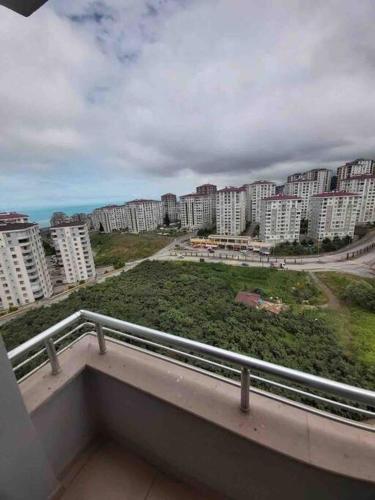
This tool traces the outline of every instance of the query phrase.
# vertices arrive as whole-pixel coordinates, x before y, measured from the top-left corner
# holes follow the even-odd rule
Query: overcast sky
[[[51,0],[28,19],[0,6],[0,209],[92,203],[143,197],[157,197],[168,191],[184,194],[200,183],[210,181],[222,186],[229,184],[239,185],[261,178],[282,182],[287,173],[319,166],[332,168],[357,157],[375,158],[375,2],[371,0],[303,0],[116,0],[100,1],[78,0]]]

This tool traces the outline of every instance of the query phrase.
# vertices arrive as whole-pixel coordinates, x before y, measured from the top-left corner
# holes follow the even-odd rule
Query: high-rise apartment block
[[[293,182],[300,181],[317,181],[317,188],[319,192],[329,191],[331,182],[332,172],[331,170],[324,168],[320,168],[316,169],[313,169],[302,173],[298,173],[292,174],[287,177],[287,183]]]
[[[246,192],[244,188],[227,187],[216,192],[216,233],[222,235],[230,235],[234,236],[239,235],[246,229]]]
[[[374,222],[375,220],[375,175],[371,174],[364,174],[342,179],[340,182],[341,189],[345,191],[360,194],[360,206],[357,217],[357,222],[363,223]]]
[[[86,224],[72,222],[68,222],[50,228],[51,236],[56,252],[58,263],[63,269],[64,273],[64,279],[65,283],[76,283],[80,281],[85,281],[95,276],[95,268],[88,230]]]
[[[168,220],[173,223],[177,221],[177,199],[176,195],[171,193],[168,193],[161,196],[162,210],[162,216],[163,224],[165,220],[167,215],[168,215]]]
[[[290,195],[279,194],[261,200],[260,239],[264,242],[275,245],[284,242],[300,241],[299,240],[303,199],[300,197]]]
[[[358,211],[360,208],[360,194],[352,193],[341,191],[331,192],[317,194],[311,198],[310,209],[310,214],[308,224],[308,236],[316,241],[320,241],[326,238],[344,237],[347,236],[353,237]]]
[[[249,221],[259,223],[261,216],[261,200],[274,195],[276,188],[276,184],[270,181],[260,180],[243,186],[246,191],[246,219]]]
[[[213,227],[215,223],[215,194],[206,194],[192,193],[180,197],[180,213],[181,227],[191,231],[199,229],[209,229]]]
[[[138,199],[140,200],[134,200],[125,204],[127,223],[129,232],[136,233],[147,231],[152,231],[162,224],[162,205],[160,201],[154,200]]]
[[[0,226],[1,224],[20,223],[27,223],[29,218],[29,216],[21,213],[15,212],[0,212]]]
[[[317,180],[297,180],[285,183],[284,193],[287,195],[296,196],[302,199],[302,210],[301,214],[302,218],[308,218],[309,214],[309,205],[311,197],[319,193],[321,188],[321,186]]]
[[[18,223],[0,224],[0,309],[6,309],[17,306],[28,304],[45,297],[50,297],[52,294],[52,287],[46,261],[38,224],[17,222]]]
[[[92,224],[95,230],[100,231],[107,233],[110,233],[116,230],[124,230],[128,228],[127,210],[125,205],[109,205],[99,208],[95,209],[91,215]]]
[[[196,191],[198,194],[205,195],[215,195],[217,191],[217,186],[212,184],[204,184],[197,187],[196,186]]]
[[[348,162],[344,165],[337,168],[338,189],[342,190],[341,181],[354,176],[365,175],[375,175],[375,160],[363,159],[357,159],[353,161]]]

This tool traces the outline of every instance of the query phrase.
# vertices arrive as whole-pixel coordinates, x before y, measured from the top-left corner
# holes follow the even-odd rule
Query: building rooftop
[[[51,226],[50,229],[57,229],[67,227],[81,226],[85,226],[85,224],[84,222],[76,221],[73,221],[69,222],[62,222],[58,224]]]
[[[27,229],[34,226],[38,226],[37,225],[36,223],[8,223],[4,224],[0,224],[0,232],[5,232],[21,230]]]
[[[375,175],[373,174],[360,174],[356,175],[353,175],[347,178],[341,180],[343,181],[348,180],[352,180],[352,179],[356,180],[374,179],[375,177]]]
[[[302,200],[302,198],[295,195],[289,195],[281,193],[280,194],[276,194],[272,196],[264,198],[263,199],[263,200],[268,201],[276,201],[281,200],[279,201],[286,200]]]
[[[23,218],[28,217],[28,215],[16,212],[0,212],[0,219],[4,220],[18,218]]]
[[[160,200],[148,199],[137,199],[126,202],[126,205],[131,204],[135,204],[152,203],[160,203]]]
[[[239,187],[228,186],[224,188],[217,191],[217,193],[234,192],[241,192],[245,191],[245,190],[243,186]]]
[[[343,191],[333,191],[331,192],[324,192],[316,194],[311,197],[315,198],[319,198],[338,197],[355,196],[357,197],[361,195],[359,193],[355,193]]]
[[[274,182],[267,180],[257,180],[259,181],[255,181],[250,184],[250,185],[267,184],[275,184]]]

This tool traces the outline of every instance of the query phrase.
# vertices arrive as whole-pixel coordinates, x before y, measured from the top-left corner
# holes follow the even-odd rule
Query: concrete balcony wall
[[[251,394],[251,412],[243,415],[239,409],[239,388],[161,359],[107,341],[108,352],[99,356],[96,337],[88,336],[60,355],[62,370],[57,376],[51,376],[49,366],[43,367],[21,384],[21,392],[39,438],[57,476],[96,436],[107,437],[120,443],[162,470],[196,486],[202,485],[227,497],[237,499],[272,499],[279,498],[312,500],[353,499],[369,500],[375,498],[375,434],[326,419],[255,394]]]

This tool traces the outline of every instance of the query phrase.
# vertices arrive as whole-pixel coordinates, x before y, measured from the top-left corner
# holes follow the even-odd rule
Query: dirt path
[[[310,271],[309,274],[314,282],[322,291],[325,295],[327,299],[327,303],[320,307],[330,308],[328,309],[339,311],[343,310],[343,307],[340,301],[332,291],[326,284],[322,282],[316,273]]]

